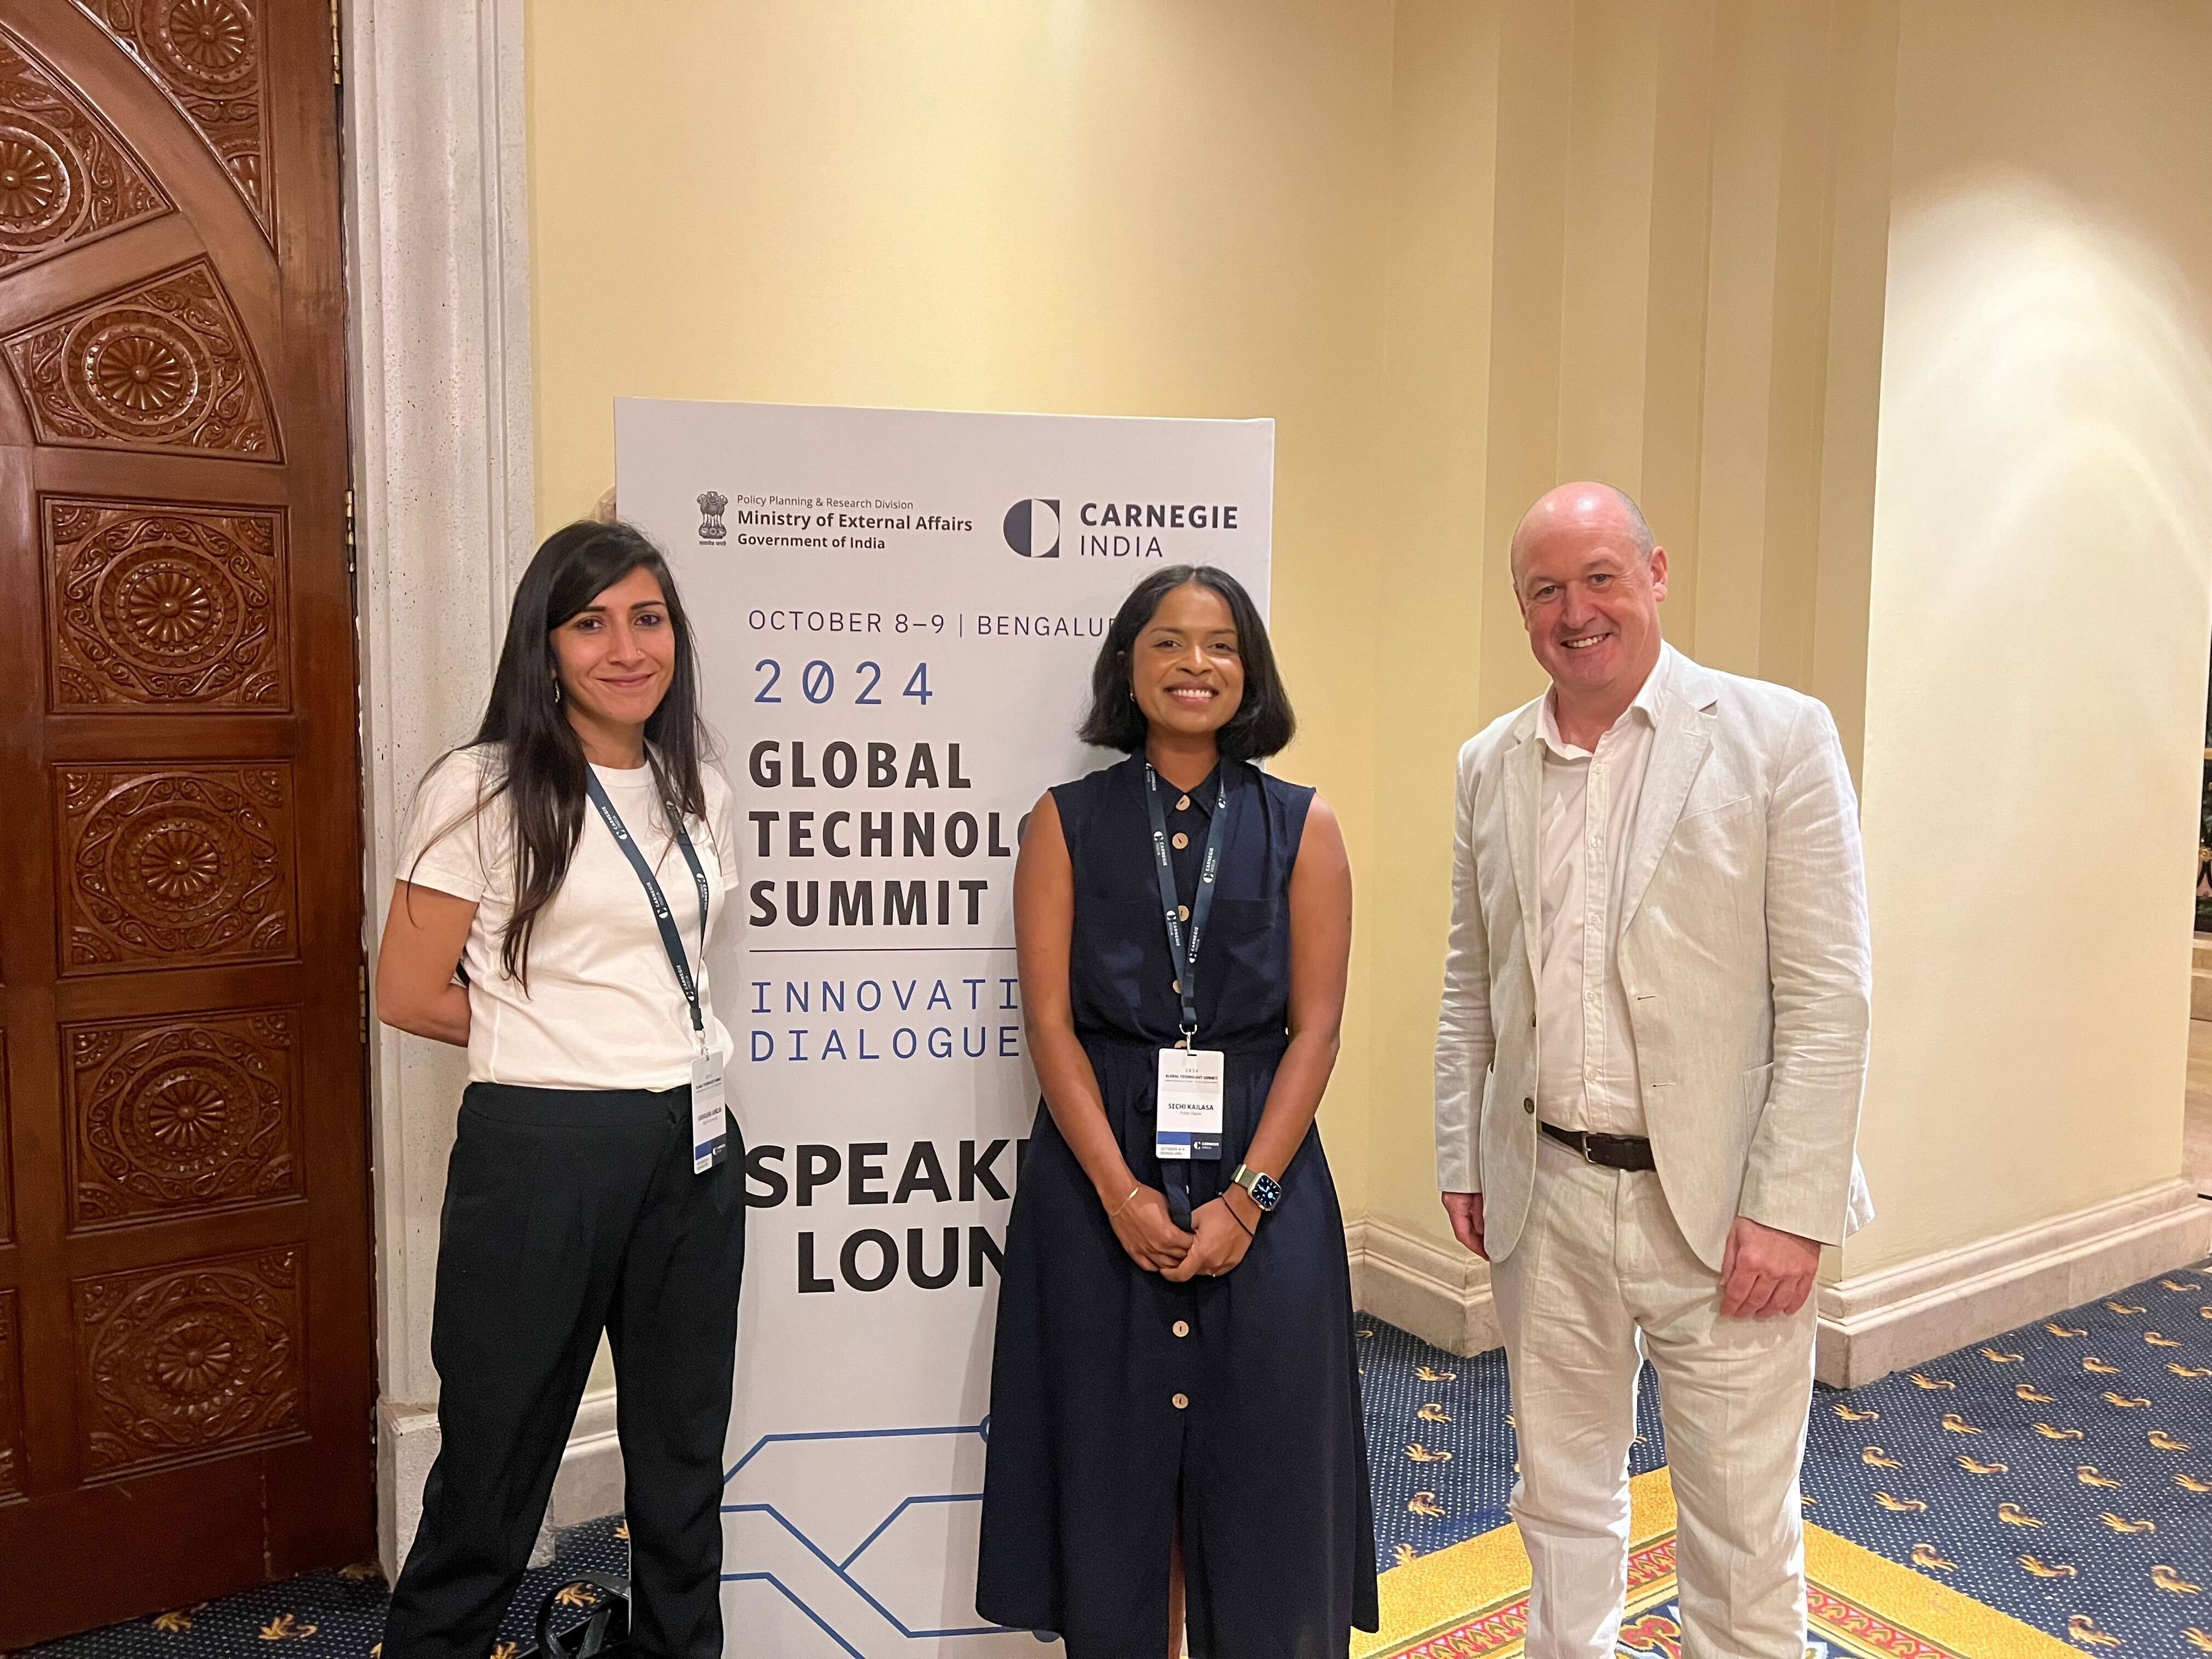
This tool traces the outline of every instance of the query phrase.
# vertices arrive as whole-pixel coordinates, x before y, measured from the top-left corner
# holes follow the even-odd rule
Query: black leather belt
[[[1649,1139],[1566,1130],[1545,1121],[1540,1125],[1543,1133],[1577,1153],[1590,1164],[1615,1170],[1632,1171],[1654,1171],[1656,1164]]]

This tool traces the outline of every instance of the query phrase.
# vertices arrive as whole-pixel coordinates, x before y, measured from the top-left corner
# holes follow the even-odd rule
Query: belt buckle
[[[1601,1167],[1595,1155],[1595,1136],[1594,1133],[1586,1131],[1582,1133],[1582,1152],[1587,1164]]]

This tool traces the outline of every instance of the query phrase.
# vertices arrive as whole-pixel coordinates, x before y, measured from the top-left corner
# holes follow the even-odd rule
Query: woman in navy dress
[[[1226,572],[1187,565],[1156,572],[1123,605],[1098,657],[1084,739],[1130,757],[1047,793],[1029,820],[1016,875],[1017,938],[1030,1049],[1043,1093],[1011,1220],[996,1336],[977,1606],[986,1619],[1064,1637],[1071,1659],[1121,1659],[1188,1650],[1194,1659],[1342,1659],[1352,1627],[1376,1627],[1371,1515],[1341,1213],[1314,1119],[1337,1054],[1352,927],[1349,865],[1335,817],[1312,790],[1267,776],[1249,763],[1285,745],[1294,725],[1256,607]],[[1178,969],[1194,920],[1203,923],[1194,975],[1197,1049],[1226,1056],[1220,1158],[1164,1162],[1154,1152],[1159,1051],[1177,1043],[1185,1018]],[[1157,788],[1182,943],[1170,950],[1147,795]],[[1201,902],[1202,863],[1216,811],[1224,816],[1213,898]]]

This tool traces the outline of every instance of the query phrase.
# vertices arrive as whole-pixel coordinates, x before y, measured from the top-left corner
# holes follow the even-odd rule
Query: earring
[[[560,682],[556,675],[552,679],[553,700],[557,707],[562,702],[562,690]]]

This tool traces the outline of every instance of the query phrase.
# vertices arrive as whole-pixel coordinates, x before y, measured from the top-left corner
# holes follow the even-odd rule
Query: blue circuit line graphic
[[[720,1509],[724,1515],[759,1515],[775,1523],[902,1638],[910,1640],[1018,1633],[1007,1627],[988,1625],[939,1628],[910,1627],[854,1576],[851,1569],[908,1509],[921,1504],[981,1503],[981,1492],[911,1494],[902,1498],[842,1562],[835,1559],[771,1503],[725,1503]],[[988,1419],[976,1424],[902,1428],[784,1432],[762,1436],[726,1473],[725,1490],[748,1465],[770,1446],[787,1443],[974,1435],[988,1440]],[[866,1659],[824,1614],[775,1572],[761,1571],[734,1571],[721,1575],[725,1583],[753,1582],[767,1583],[787,1599],[853,1659]]]
[[[763,1572],[723,1573],[723,1582],[765,1582],[781,1594],[853,1659],[866,1659],[865,1656],[848,1642],[799,1596],[772,1573]]]
[[[806,1431],[764,1435],[726,1473],[724,1483],[726,1486],[753,1458],[772,1443],[972,1434],[987,1438],[988,1418],[975,1425],[914,1428]]]

